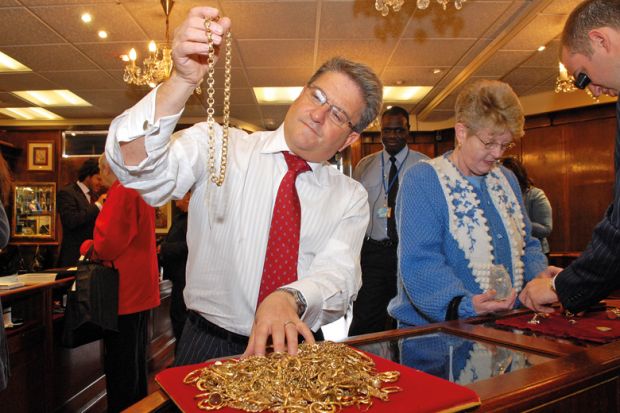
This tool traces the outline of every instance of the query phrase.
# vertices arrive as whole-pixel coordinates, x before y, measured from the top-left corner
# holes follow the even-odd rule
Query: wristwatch
[[[305,312],[307,308],[307,303],[305,298],[299,290],[293,288],[287,287],[282,287],[277,289],[279,291],[284,291],[292,295],[295,300],[297,307],[297,314],[300,318]]]

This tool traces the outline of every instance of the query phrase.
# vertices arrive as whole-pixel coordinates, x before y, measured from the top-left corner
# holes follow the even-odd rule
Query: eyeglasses
[[[328,116],[331,121],[341,127],[348,126],[355,131],[355,127],[352,123],[349,117],[344,110],[330,103],[325,93],[319,88],[312,85],[308,85],[305,90],[310,99],[311,102],[320,107],[327,104],[329,109]]]
[[[490,141],[489,142],[485,141],[477,135],[475,134],[473,135],[482,143],[485,149],[486,150],[491,151],[497,148],[498,148],[503,152],[507,150],[509,150],[515,147],[515,143],[514,142],[510,142],[505,144],[501,144],[496,142]]]
[[[584,89],[591,83],[591,79],[589,77],[586,73],[580,72],[577,76],[573,81],[574,86],[579,89],[583,90]]]

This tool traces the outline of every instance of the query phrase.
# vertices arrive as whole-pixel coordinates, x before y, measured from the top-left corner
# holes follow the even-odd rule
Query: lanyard
[[[387,197],[387,195],[396,181],[399,175],[401,170],[405,164],[407,160],[409,154],[409,150],[408,149],[405,158],[399,167],[398,166],[397,172],[390,183],[386,185],[385,170],[385,164],[383,154],[381,154],[381,159],[382,179],[382,183],[384,191],[385,196]]]

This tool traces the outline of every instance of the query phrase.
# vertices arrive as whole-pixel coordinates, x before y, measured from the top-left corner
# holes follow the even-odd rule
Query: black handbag
[[[83,259],[78,263],[75,284],[76,288],[68,292],[61,342],[64,347],[74,348],[101,339],[105,330],[118,331],[118,305],[119,275],[116,268],[103,265],[100,261],[92,259],[93,247],[91,247]]]

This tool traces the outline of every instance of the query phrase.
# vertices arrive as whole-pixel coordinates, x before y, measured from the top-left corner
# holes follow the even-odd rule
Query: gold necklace
[[[230,31],[226,34],[225,74],[222,137],[222,142],[219,173],[216,171],[215,162],[215,150],[214,113],[215,91],[214,87],[215,59],[215,50],[212,37],[212,33],[210,29],[211,19],[205,19],[205,27],[207,35],[208,52],[207,61],[208,66],[207,77],[207,121],[209,140],[208,139],[209,150],[208,165],[209,179],[219,187],[223,184],[225,177],[227,165],[227,159],[229,128],[230,110],[231,68],[231,49],[232,37]]]
[[[183,383],[195,386],[199,393],[194,396],[197,401],[197,408],[204,410],[213,410],[229,407],[250,412],[261,412],[265,411],[297,413],[334,413],[350,406],[357,406],[359,410],[368,410],[376,398],[385,402],[389,400],[389,394],[402,391],[401,387],[390,384],[397,381],[400,375],[398,371],[377,372],[374,362],[369,356],[341,343],[322,342],[314,344],[300,344],[298,353],[295,357],[285,353],[270,353],[266,356],[253,356],[243,359],[231,359],[224,361],[218,361],[205,367],[194,370],[183,379]]]

